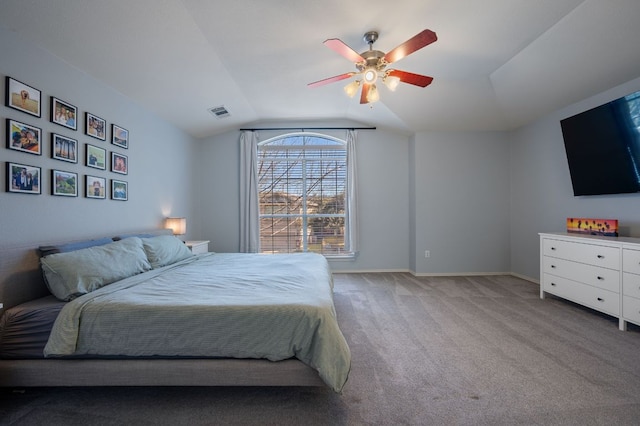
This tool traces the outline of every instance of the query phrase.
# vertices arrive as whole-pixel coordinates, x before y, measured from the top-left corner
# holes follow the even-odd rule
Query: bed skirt
[[[293,359],[274,362],[268,360],[250,359],[68,359],[39,359],[37,360],[0,360],[0,387],[45,387],[120,386],[326,386],[316,371],[300,361]]]

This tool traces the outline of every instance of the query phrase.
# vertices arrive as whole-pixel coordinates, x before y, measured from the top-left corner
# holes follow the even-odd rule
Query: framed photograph
[[[51,122],[55,123],[68,128],[75,130],[77,130],[77,108],[71,104],[70,104],[52,96],[51,97]]]
[[[128,182],[112,179],[111,184],[111,199],[116,200],[124,201],[128,200]]]
[[[87,175],[85,175],[85,186],[86,190],[85,193],[87,198],[106,199],[106,178]]]
[[[26,113],[37,117],[41,117],[41,91],[12,78],[8,76],[6,77],[5,104],[7,106]]]
[[[77,197],[78,193],[78,175],[75,173],[58,170],[53,169],[52,172],[52,195],[62,196]]]
[[[11,119],[6,119],[7,137],[7,148],[38,155],[42,155],[42,145],[41,140],[42,134],[42,130],[37,127]]]
[[[106,169],[106,150],[102,148],[88,144],[86,144],[86,166],[104,170]]]
[[[74,163],[77,163],[78,145],[78,141],[74,139],[64,136],[58,134],[52,133],[52,158],[55,159],[66,161]]]
[[[40,194],[41,176],[41,168],[22,164],[7,162],[7,191],[9,192],[33,194]]]
[[[111,143],[115,145],[123,148],[128,149],[129,139],[129,134],[128,130],[114,124],[112,124],[112,139]]]
[[[86,126],[85,133],[89,136],[105,141],[106,141],[106,122],[105,120],[90,113],[86,111],[86,118],[85,122]]]
[[[122,154],[117,153],[112,151],[111,154],[111,171],[115,173],[128,174],[128,157]]]

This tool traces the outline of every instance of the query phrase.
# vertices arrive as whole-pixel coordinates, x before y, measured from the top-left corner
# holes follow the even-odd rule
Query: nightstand
[[[209,250],[208,246],[210,241],[206,240],[208,241],[185,241],[186,246],[191,250],[193,254],[196,254],[207,253]]]

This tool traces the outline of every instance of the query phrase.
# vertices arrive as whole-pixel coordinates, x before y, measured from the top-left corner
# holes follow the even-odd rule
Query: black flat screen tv
[[[575,196],[631,193],[640,192],[640,91],[626,96],[560,121],[573,189]]]

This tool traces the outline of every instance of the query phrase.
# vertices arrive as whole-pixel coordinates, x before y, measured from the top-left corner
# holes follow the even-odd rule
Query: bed
[[[216,253],[192,255],[178,239],[161,231],[45,247],[2,250],[0,264],[0,300],[4,305],[0,326],[0,387],[45,386],[326,386],[340,393],[347,380],[350,367],[350,351],[338,325],[333,300],[331,272],[324,257],[314,254],[271,255]]]

